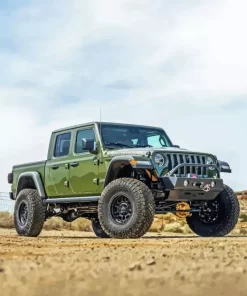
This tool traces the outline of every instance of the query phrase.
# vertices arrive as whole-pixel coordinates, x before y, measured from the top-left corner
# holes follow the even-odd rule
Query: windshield
[[[149,147],[153,147],[157,148],[166,147],[171,147],[173,146],[170,140],[164,131],[164,130],[156,128],[142,127],[127,125],[122,125],[106,124],[102,123],[100,128],[102,141],[105,148],[113,149],[120,148],[126,148]]]

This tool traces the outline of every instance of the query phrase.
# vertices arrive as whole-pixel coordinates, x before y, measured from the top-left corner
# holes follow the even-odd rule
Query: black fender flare
[[[227,162],[218,160],[218,164],[220,172],[225,173],[232,173],[232,171],[230,166]]]
[[[47,198],[46,197],[45,189],[44,188],[43,183],[42,181],[39,173],[35,171],[31,172],[25,172],[20,174],[18,180],[17,184],[16,197],[23,188],[23,181],[24,183],[26,178],[30,178],[32,179],[40,197],[43,199]]]
[[[144,169],[153,170],[154,168],[153,164],[149,158],[137,156],[126,155],[124,156],[117,156],[113,157],[109,164],[104,182],[104,187],[106,187],[110,182],[114,180],[119,171],[126,166],[130,166],[134,169]]]

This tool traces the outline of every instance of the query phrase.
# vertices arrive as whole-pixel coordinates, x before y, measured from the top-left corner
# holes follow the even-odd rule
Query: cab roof
[[[117,125],[122,126],[120,125],[131,126],[147,128],[151,128],[162,129],[161,127],[150,126],[146,125],[142,125],[126,123],[108,122],[103,122],[95,121],[93,122],[89,122],[76,125],[62,128],[60,129],[55,130],[51,133],[56,133],[60,132],[74,129],[87,126],[91,126],[97,124],[97,125],[102,124],[106,124]]]

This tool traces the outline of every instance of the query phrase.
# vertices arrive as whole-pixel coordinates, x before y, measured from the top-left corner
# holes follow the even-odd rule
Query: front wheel
[[[129,178],[121,178],[113,181],[106,186],[101,195],[98,206],[98,217],[102,228],[111,238],[120,238],[124,239],[129,238],[141,238],[151,226],[154,214],[154,199],[151,192],[141,181]]]
[[[224,189],[214,200],[205,202],[204,206],[202,211],[198,213],[193,213],[191,217],[187,217],[187,221],[188,225],[193,232],[200,236],[205,237],[221,237],[226,235],[230,233],[235,227],[238,221],[240,210],[239,202],[234,192],[231,188],[224,184]]]

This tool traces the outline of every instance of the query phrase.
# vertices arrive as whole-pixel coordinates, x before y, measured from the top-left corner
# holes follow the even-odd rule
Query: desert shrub
[[[247,222],[247,214],[245,213],[240,213],[239,220],[240,218],[240,222]]]
[[[48,230],[60,230],[64,229],[64,225],[63,227],[64,222],[61,218],[55,217],[53,217],[45,221],[43,229]]]
[[[0,212],[0,228],[5,228],[10,229],[14,228],[14,224],[13,217],[9,212]]]
[[[75,221],[76,222],[73,226],[73,222],[71,226],[76,228],[76,230],[81,231],[88,232],[92,231],[91,222],[90,220],[84,218],[80,218]]]
[[[181,227],[182,227],[180,223],[178,222],[172,222],[174,223],[166,224],[166,225],[164,229],[164,232],[181,233],[183,233],[183,231]]]
[[[247,229],[245,228],[241,228],[239,232],[239,234],[243,235],[247,235]]]
[[[88,220],[83,218],[80,218],[72,222],[66,222],[61,218],[57,217],[53,217],[49,219],[44,223],[44,229],[47,230],[66,230],[83,231],[88,232],[92,231],[91,226],[91,221]]]

